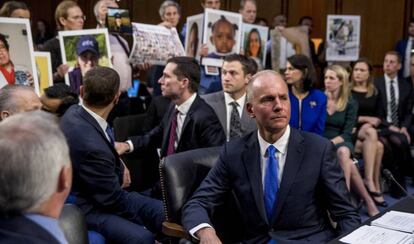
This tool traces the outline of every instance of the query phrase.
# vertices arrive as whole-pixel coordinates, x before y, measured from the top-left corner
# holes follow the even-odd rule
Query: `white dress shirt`
[[[385,74],[384,73],[385,83],[386,92],[387,104],[387,122],[392,123],[392,116],[391,118],[392,113],[391,108],[391,91],[390,93],[391,80],[395,81],[394,82],[393,85],[395,93],[396,105],[398,109],[399,96],[398,77],[397,75],[394,79],[392,79],[388,76]]]
[[[180,137],[181,137],[182,129],[184,122],[189,110],[195,99],[197,94],[195,92],[193,95],[188,98],[185,102],[180,105],[179,106],[175,105],[175,110],[176,108],[179,112],[177,116],[177,118],[176,139],[174,145],[175,150],[177,148]],[[128,153],[133,152],[134,148],[133,144],[131,140],[127,140],[126,142],[129,146],[130,151],[129,149]],[[164,128],[167,129],[169,128]]]
[[[276,156],[278,160],[278,184],[280,188],[280,185],[283,174],[287,153],[287,148],[289,140],[290,134],[290,126],[288,125],[284,133],[277,141],[272,144],[277,149]],[[264,190],[264,182],[265,172],[267,165],[265,165],[268,157],[269,156],[265,154],[267,149],[271,144],[265,141],[261,136],[259,131],[257,131],[258,139],[260,148],[261,160],[261,169],[262,185]],[[205,227],[209,227],[213,228],[209,224],[205,223],[201,223],[189,231],[193,237],[199,239],[194,235],[197,231]]]
[[[237,105],[237,109],[239,113],[240,118],[241,118],[243,111],[244,106],[246,99],[246,94],[243,95],[243,96],[236,100],[233,99],[228,93],[224,92],[224,95],[226,107],[226,133],[227,141],[229,141],[230,137],[230,127],[231,115],[233,108],[234,107],[230,104],[233,102],[236,102],[238,106]]]

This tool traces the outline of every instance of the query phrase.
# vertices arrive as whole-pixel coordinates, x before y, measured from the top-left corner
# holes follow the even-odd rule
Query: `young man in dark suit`
[[[154,243],[154,233],[161,232],[161,225],[164,218],[162,205],[161,201],[155,200],[135,192],[129,192],[124,189],[130,182],[124,165],[114,147],[114,135],[106,120],[110,112],[118,101],[120,93],[119,91],[120,79],[116,71],[110,68],[102,67],[94,67],[85,74],[83,85],[80,89],[80,94],[83,100],[83,106],[75,105],[69,108],[62,118],[60,124],[69,144],[71,158],[74,170],[74,183],[70,194],[75,198],[75,202],[85,214],[88,228],[96,231],[103,235],[109,242],[124,243]]]
[[[220,243],[208,215],[221,201],[226,192],[233,191],[239,203],[240,213],[247,229],[239,230],[245,243],[276,243],[285,243],[285,241],[307,241],[311,243],[324,243],[336,237],[327,216],[327,209],[333,220],[337,222],[337,232],[343,233],[360,224],[360,218],[350,201],[350,195],[347,189],[342,171],[336,160],[334,148],[331,142],[314,134],[299,131],[289,126],[290,112],[290,104],[287,85],[279,74],[273,71],[266,70],[255,75],[249,83],[247,94],[247,110],[256,120],[259,129],[239,139],[233,140],[226,144],[215,166],[209,173],[188,203],[183,208],[183,225],[193,236],[200,239],[201,243]]]
[[[379,92],[381,99],[381,114],[385,116],[382,119],[382,124],[387,128],[382,131],[388,132],[383,137],[388,139],[385,143],[385,149],[392,149],[391,153],[394,162],[386,162],[385,167],[391,170],[398,182],[405,187],[405,182],[404,175],[408,174],[409,176],[414,177],[412,161],[410,150],[411,137],[408,131],[411,125],[412,115],[412,86],[410,82],[398,75],[398,73],[402,66],[401,57],[396,51],[390,51],[385,54],[383,65],[384,75],[377,78],[374,82],[376,87]],[[393,196],[397,197],[401,197],[404,193],[398,190],[398,188],[393,184],[390,191]]]
[[[243,55],[235,54],[231,54],[225,58],[222,68],[221,80],[223,91],[207,94],[201,96],[214,110],[221,123],[227,137],[227,141],[233,138],[242,136],[256,129],[256,123],[254,119],[249,116],[245,108],[247,84],[251,78],[257,71],[254,60],[252,60]]]
[[[171,104],[160,125],[156,127],[146,134],[142,136],[131,136],[127,142],[116,143],[118,153],[130,152],[134,150],[145,150],[150,147],[160,148],[160,156],[161,158],[171,154],[199,148],[218,146],[222,145],[225,141],[225,134],[215,113],[211,107],[202,99],[196,94],[200,78],[199,66],[195,58],[185,57],[175,57],[168,60],[162,76],[159,81],[163,96],[171,99]]]

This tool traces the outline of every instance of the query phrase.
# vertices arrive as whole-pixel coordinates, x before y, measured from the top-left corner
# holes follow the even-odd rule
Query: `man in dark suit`
[[[226,132],[227,140],[244,135],[257,129],[255,120],[248,115],[245,108],[246,100],[246,93],[247,85],[252,76],[258,71],[254,68],[253,61],[245,56],[237,54],[233,54],[226,57],[223,64],[221,78],[223,90],[215,93],[204,95],[202,97],[214,110],[225,132]]]
[[[71,195],[75,198],[75,202],[85,214],[88,227],[100,233],[110,242],[123,243],[154,243],[154,233],[160,232],[164,218],[162,205],[160,201],[147,197],[136,192],[129,192],[122,188],[130,184],[126,180],[125,167],[115,149],[113,132],[106,122],[108,115],[117,102],[120,94],[119,90],[120,78],[116,71],[110,68],[102,67],[95,67],[85,74],[83,86],[79,89],[83,102],[83,106],[73,105],[61,119],[61,127],[67,139],[74,170],[74,182]]]
[[[382,119],[383,123],[388,129],[389,133],[392,133],[392,138],[387,142],[392,144],[393,155],[395,156],[396,165],[383,165],[386,167],[393,167],[389,169],[395,174],[397,180],[405,187],[405,182],[404,175],[411,172],[410,176],[414,176],[411,161],[412,160],[409,146],[411,141],[411,138],[408,131],[410,127],[412,118],[411,109],[412,111],[412,86],[410,82],[398,75],[398,72],[401,68],[401,56],[395,51],[390,51],[385,54],[383,65],[384,75],[375,79],[375,85],[381,97],[381,108],[382,110],[380,114],[385,115]],[[397,192],[391,191],[397,197]]]
[[[1,166],[0,177],[0,243],[20,243],[49,244],[68,243],[62,230],[59,226],[58,220],[72,183],[72,170],[67,143],[53,116],[41,111],[25,112],[14,115],[0,123],[0,162]]]
[[[313,243],[327,242],[335,237],[335,233],[327,217],[327,209],[332,219],[337,223],[337,231],[342,234],[359,224],[360,219],[351,202],[341,169],[336,160],[333,145],[327,140],[314,134],[300,131],[289,127],[290,105],[287,86],[279,74],[268,70],[257,73],[249,83],[247,94],[247,110],[256,120],[259,129],[239,139],[233,140],[226,144],[215,166],[209,173],[191,199],[183,208],[183,225],[191,234],[202,242],[220,243],[209,219],[208,213],[221,202],[223,196],[226,192],[233,191],[239,203],[240,213],[247,229],[239,231],[246,243],[267,243],[270,238],[280,243],[293,240],[306,241]]]
[[[410,72],[409,73],[410,67],[410,57],[413,53],[414,47],[414,18],[411,18],[409,23],[408,26],[408,37],[404,39],[399,40],[396,45],[395,47],[395,51],[397,51],[402,59],[402,67],[399,72],[399,76],[405,78],[409,76]]]
[[[200,77],[199,65],[194,58],[184,57],[175,57],[168,60],[162,76],[159,81],[163,96],[170,98],[172,102],[160,125],[153,129],[143,136],[131,136],[127,142],[117,143],[117,150],[119,154],[136,150],[145,150],[149,148],[160,148],[160,157],[164,157],[171,154],[198,148],[217,146],[222,145],[225,141],[225,134],[216,115],[211,107],[202,99],[196,94]]]

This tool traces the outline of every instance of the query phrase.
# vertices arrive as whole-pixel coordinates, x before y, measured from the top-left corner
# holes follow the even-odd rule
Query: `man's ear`
[[[245,84],[247,85],[251,79],[252,77],[252,75],[251,74],[247,74],[244,79],[245,79]]]
[[[114,101],[114,105],[118,104],[118,103],[121,93],[119,90],[118,92],[115,96],[114,99],[113,103]]]
[[[253,105],[249,102],[247,102],[246,105],[246,110],[251,118],[255,118],[254,110],[253,109]]]
[[[80,87],[80,94],[79,94],[82,99],[83,99],[84,93],[84,87],[82,84]]]
[[[64,17],[60,17],[59,20],[60,25],[65,26],[66,24],[66,19]]]
[[[63,166],[61,169],[59,176],[58,188],[57,191],[60,192],[69,192],[72,184],[72,170],[71,163],[68,164]]]
[[[0,113],[0,119],[1,117],[0,121],[3,120],[4,120],[12,114],[8,113],[10,112],[6,110],[2,111]]]

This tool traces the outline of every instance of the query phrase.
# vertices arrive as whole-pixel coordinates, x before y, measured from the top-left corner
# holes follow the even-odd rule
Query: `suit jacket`
[[[182,221],[185,229],[189,230],[202,223],[211,223],[208,214],[213,208],[221,203],[223,194],[232,190],[238,200],[244,225],[249,229],[242,230],[244,241],[248,243],[266,243],[271,235],[273,239],[288,240],[305,240],[314,243],[325,242],[334,238],[334,234],[326,215],[326,210],[329,210],[334,221],[338,223],[337,230],[342,233],[351,229],[360,223],[359,216],[350,202],[350,196],[345,184],[343,173],[336,160],[335,149],[330,141],[312,133],[304,132],[291,128],[284,170],[279,190],[273,219],[267,220],[264,206],[260,148],[257,136],[257,131],[251,133],[242,138],[233,140],[225,145],[217,163],[207,176],[188,203],[183,207],[183,217]]]
[[[5,244],[25,243],[38,244],[59,244],[58,240],[46,230],[31,220],[23,216],[18,216],[6,219],[0,218],[0,243]]]
[[[404,67],[406,56],[406,50],[408,42],[408,38],[406,38],[398,41],[395,47],[395,51],[397,51],[400,55],[402,60],[401,65],[402,63],[402,67],[399,71],[399,76],[403,77],[404,71]]]
[[[411,112],[412,106],[412,87],[411,83],[404,79],[398,76],[399,97],[398,102],[398,109],[399,127],[404,127],[408,129],[410,127],[411,123],[412,116]],[[385,77],[381,76],[376,79],[374,83],[376,87],[379,92],[381,99],[381,110],[382,108],[381,114],[385,117],[381,118],[385,124],[390,125],[386,122],[387,114],[387,99],[385,81]]]
[[[225,134],[216,115],[211,107],[197,95],[186,116],[181,133],[180,139],[177,147],[175,151],[176,153],[199,148],[218,146],[222,145],[226,140]],[[148,148],[161,148],[160,156],[165,157],[167,152],[171,121],[175,109],[175,105],[171,104],[160,125],[156,127],[143,136],[134,136],[129,138],[132,142],[135,150],[148,150]]]
[[[227,116],[225,100],[224,94],[223,90],[218,92],[209,94],[201,96],[207,103],[207,104],[211,106],[219,119],[223,129],[226,133],[227,129]],[[242,129],[243,135],[244,135],[252,131],[257,129],[256,121],[253,118],[249,117],[244,104],[243,106],[241,118],[240,122],[241,122]]]
[[[107,138],[105,133],[94,118],[82,107],[78,105],[74,105],[69,108],[60,121],[60,126],[66,137],[69,146],[73,169],[73,183],[71,191],[71,195],[76,197],[76,203],[81,209],[86,214],[92,210],[99,210],[116,214],[125,213],[127,192],[121,188],[124,168],[116,151]]]

